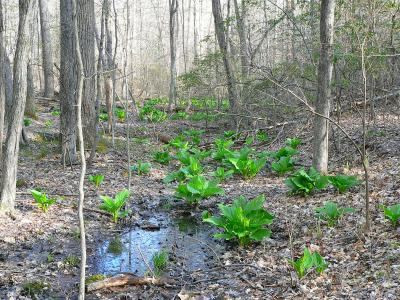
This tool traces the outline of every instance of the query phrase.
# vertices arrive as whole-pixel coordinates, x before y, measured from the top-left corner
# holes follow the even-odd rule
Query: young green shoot
[[[100,188],[98,187],[103,183],[104,179],[104,175],[100,174],[97,174],[93,175],[89,175],[88,178],[91,183],[94,184],[96,188]]]
[[[125,210],[121,210],[126,203],[127,199],[128,199],[130,194],[128,190],[125,189],[116,194],[115,199],[107,196],[101,196],[99,197],[103,200],[103,204],[100,207],[100,209],[105,211],[111,214],[112,215],[112,219],[114,223],[117,223],[119,218],[126,217],[129,213],[129,211]]]
[[[48,198],[46,194],[41,192],[37,190],[31,190],[31,193],[36,202],[38,207],[44,212],[46,213],[51,205],[52,205],[57,202],[56,201],[55,199]]]
[[[304,248],[303,256],[299,258],[296,260],[289,260],[289,262],[295,270],[297,274],[300,279],[304,277],[310,270],[314,268],[317,273],[320,274],[326,269],[328,265],[325,261],[323,257],[317,252],[311,252],[308,248]]]
[[[338,206],[336,202],[328,201],[321,207],[315,209],[316,218],[326,221],[328,226],[330,227],[334,227],[337,223],[337,222],[343,215],[347,213],[351,213],[355,211],[353,208],[341,207]]]
[[[264,194],[259,196],[249,201],[243,196],[241,196],[230,205],[218,204],[220,212],[220,216],[212,216],[207,210],[203,214],[203,221],[223,229],[223,232],[215,234],[214,237],[227,240],[237,240],[241,246],[247,245],[252,241],[260,241],[271,235],[271,230],[264,226],[273,223],[274,216],[269,212],[263,208],[265,200]]]

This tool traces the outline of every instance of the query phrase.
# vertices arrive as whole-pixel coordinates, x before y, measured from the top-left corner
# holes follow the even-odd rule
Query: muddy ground
[[[174,284],[165,287],[147,286],[125,287],[103,290],[86,295],[88,299],[400,299],[400,233],[385,220],[379,205],[391,205],[400,202],[400,120],[387,115],[384,119],[378,115],[375,123],[369,128],[368,143],[370,170],[372,229],[367,235],[363,230],[364,210],[363,186],[356,187],[349,192],[341,195],[330,189],[318,192],[306,198],[289,195],[283,177],[278,177],[266,167],[255,179],[244,181],[238,176],[222,183],[226,195],[211,198],[202,202],[198,208],[191,209],[175,198],[172,186],[165,185],[162,180],[167,173],[176,169],[175,162],[166,167],[152,161],[151,174],[132,177],[132,193],[128,207],[133,213],[129,218],[115,226],[107,216],[97,211],[101,201],[97,195],[113,195],[127,186],[127,159],[124,136],[125,124],[119,124],[114,149],[109,136],[101,141],[100,150],[88,174],[103,173],[106,179],[97,191],[89,182],[86,186],[85,211],[88,245],[88,275],[101,273],[111,275],[122,272],[131,272],[141,276],[149,276],[149,271],[144,261],[149,260],[153,252],[163,248],[169,252],[169,264],[163,276],[174,279]],[[4,218],[0,220],[0,299],[27,299],[27,283],[38,282],[42,284],[36,295],[38,299],[76,299],[79,269],[75,259],[79,257],[79,233],[77,229],[77,210],[79,166],[62,168],[58,143],[43,138],[43,132],[55,133],[58,127],[57,119],[44,107],[27,131],[31,140],[30,145],[22,147],[18,174],[17,211],[14,219]],[[240,194],[251,198],[265,193],[267,209],[275,215],[271,238],[241,249],[234,244],[212,238],[216,230],[201,223],[201,212],[206,209],[215,212],[217,202],[229,203]],[[131,161],[151,161],[151,153],[162,147],[155,134],[161,132],[172,137],[186,128],[204,128],[204,122],[172,121],[149,126],[145,122],[132,123]],[[282,146],[286,138],[296,136],[302,139],[297,164],[307,166],[311,163],[311,123],[292,123],[282,128],[269,129],[270,141],[256,150],[275,150]],[[330,265],[322,276],[312,272],[299,281],[288,261],[292,253],[297,258],[307,244],[317,248]],[[362,176],[362,169],[356,152],[345,138],[338,144],[339,131],[335,130],[335,142],[331,149],[331,171]],[[333,200],[344,206],[356,208],[356,212],[345,216],[336,227],[330,228],[316,221],[313,210],[328,200]],[[46,214],[37,209],[29,191],[39,187],[60,200]],[[361,144],[361,120],[348,119],[341,122],[357,142]],[[221,122],[209,124],[203,144],[224,132],[225,124]],[[121,247],[117,253],[109,252],[110,244],[116,241]],[[48,119],[54,120],[52,126],[44,125]]]

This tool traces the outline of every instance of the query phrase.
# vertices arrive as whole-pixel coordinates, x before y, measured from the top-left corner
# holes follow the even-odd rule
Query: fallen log
[[[130,273],[123,273],[95,282],[89,283],[86,287],[87,292],[90,292],[106,288],[116,287],[128,285],[138,286],[139,285],[145,285],[149,284],[159,286],[171,285],[173,283],[168,280],[163,278],[143,277],[139,277],[134,275]]]

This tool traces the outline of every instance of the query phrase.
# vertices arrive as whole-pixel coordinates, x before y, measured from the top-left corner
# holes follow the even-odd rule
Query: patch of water
[[[197,222],[194,218],[185,216],[175,219],[171,219],[166,215],[160,215],[150,219],[152,223],[162,222],[159,229],[150,231],[137,227],[131,229],[116,236],[110,238],[100,243],[96,249],[94,258],[91,263],[90,271],[94,274],[99,273],[110,275],[123,272],[130,272],[142,277],[148,270],[147,264],[152,265],[152,258],[155,253],[161,250],[165,250],[169,253],[170,261],[178,267],[190,271],[207,268],[213,265],[216,253],[222,253],[222,247],[214,241],[208,228],[203,224]]]

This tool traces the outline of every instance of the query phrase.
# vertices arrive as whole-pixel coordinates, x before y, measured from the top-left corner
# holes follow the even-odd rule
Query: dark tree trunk
[[[60,52],[60,107],[61,111],[60,128],[62,151],[62,156],[63,164],[75,164],[77,159],[76,144],[76,125],[77,121],[76,116],[76,98],[75,94],[77,87],[78,81],[77,67],[75,59],[75,49],[72,19],[73,15],[71,0],[60,1],[60,25],[63,30],[61,31]]]
[[[319,172],[326,173],[328,169],[328,141],[329,123],[327,119],[321,116],[329,117],[330,113],[330,103],[331,91],[330,87],[331,83],[333,66],[332,61],[332,50],[334,31],[334,20],[335,0],[322,0],[321,5],[320,34],[320,41],[321,45],[318,72],[318,86],[316,106],[316,112],[323,116],[315,115],[314,122],[314,138],[313,165]]]
[[[82,114],[83,130],[85,145],[90,148],[93,146],[96,132],[95,125],[95,119],[96,115],[95,110],[95,101],[96,95],[95,91],[96,87],[96,75],[95,38],[95,25],[94,0],[77,0],[77,15],[79,35],[79,40],[83,63],[85,79],[83,87],[82,104]]]
[[[50,32],[49,17],[50,19],[48,8],[48,0],[39,0],[40,20],[41,33],[42,43],[42,54],[43,68],[45,88],[44,91],[44,97],[49,97],[49,98],[54,96],[54,84],[53,67],[52,46],[52,42]]]
[[[234,74],[232,66],[228,55],[226,38],[225,33],[224,26],[224,22],[222,16],[220,0],[212,0],[212,9],[214,18],[215,30],[220,50],[222,54],[225,70],[227,81],[229,99],[231,111],[234,115],[235,120],[236,119],[235,115],[238,111],[238,96]]]
[[[32,10],[32,0],[19,0],[19,18],[18,33],[13,67],[13,99],[11,107],[8,113],[8,128],[4,151],[2,159],[2,170],[0,196],[0,211],[7,212],[12,212],[14,208],[16,193],[16,185],[19,145],[22,128],[25,105],[27,85],[27,71],[28,49],[28,41],[27,36],[29,15]]]
[[[34,83],[33,78],[32,67],[31,63],[28,63],[27,70],[27,92],[26,97],[25,114],[29,116],[35,116],[36,111],[35,104],[35,98]]]
[[[178,0],[169,0],[169,27],[170,35],[169,33],[170,39],[170,76],[169,99],[169,108],[171,110],[172,104],[176,104],[176,99],[177,95],[176,86],[177,75],[176,64],[176,29],[175,31],[177,20],[176,16],[178,8]]]

